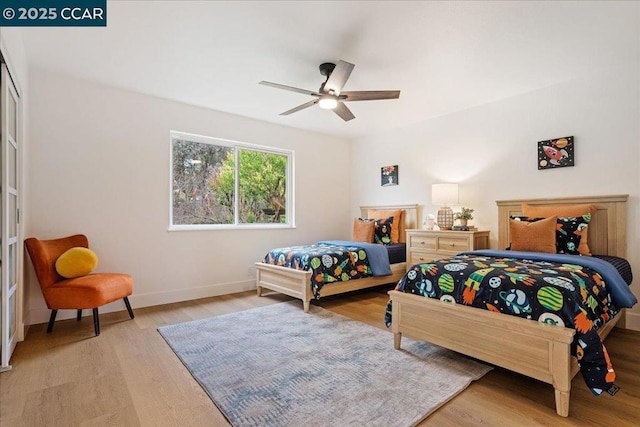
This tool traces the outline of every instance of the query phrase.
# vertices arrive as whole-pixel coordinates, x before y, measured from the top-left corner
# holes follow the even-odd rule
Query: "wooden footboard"
[[[310,302],[314,297],[311,287],[311,271],[303,271],[280,266],[256,262],[256,281],[257,295],[261,296],[263,288],[282,293],[302,300],[304,311],[309,312]],[[399,281],[405,273],[406,267],[406,263],[391,264],[392,274],[387,276],[368,277],[341,282],[337,282],[324,285],[320,291],[321,296],[326,296],[343,293],[356,290],[364,289],[389,283],[395,283]]]
[[[310,301],[313,297],[310,284],[312,272],[300,270],[256,262],[256,281],[257,295],[261,297],[263,288],[268,289],[294,297],[302,300],[304,311],[308,313]]]
[[[394,334],[394,348],[400,349],[402,335],[441,346],[548,383],[554,385],[557,414],[568,417],[571,380],[579,371],[578,360],[570,355],[575,329],[552,326],[529,320],[461,305],[445,303],[438,300],[392,290],[388,292],[392,303],[392,330]],[[597,331],[602,341],[625,315],[625,310],[621,310],[617,315]]]
[[[568,417],[571,380],[574,375],[570,347],[575,333],[573,329],[542,324],[525,319],[482,310],[457,304],[452,304],[394,290],[389,292],[392,302],[392,328],[395,348],[399,350],[402,335],[435,344],[528,376],[552,384],[555,390],[557,414]]]

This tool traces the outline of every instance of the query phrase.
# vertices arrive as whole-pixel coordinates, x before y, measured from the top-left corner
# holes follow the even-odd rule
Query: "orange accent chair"
[[[108,273],[94,273],[70,279],[66,279],[58,274],[55,267],[56,260],[67,250],[74,247],[83,247],[88,248],[88,238],[84,235],[79,234],[63,238],[48,240],[39,240],[35,238],[29,238],[25,240],[25,245],[31,259],[47,306],[52,310],[48,326],[47,333],[52,331],[57,313],[59,309],[77,309],[77,321],[81,320],[83,309],[92,308],[95,334],[99,335],[100,331],[98,307],[122,298],[128,311],[130,318],[135,318],[127,296],[133,293],[133,281],[131,275]]]

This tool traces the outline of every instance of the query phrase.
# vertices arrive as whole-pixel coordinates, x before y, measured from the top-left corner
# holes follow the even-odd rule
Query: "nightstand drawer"
[[[450,251],[454,251],[456,252],[470,250],[469,239],[466,237],[461,238],[455,237],[450,237],[441,237],[438,239],[437,250]]]
[[[448,258],[458,253],[472,250],[488,248],[489,240],[489,231],[457,231],[435,230],[409,229],[406,232],[406,267],[409,268],[414,264],[429,263],[437,259]]]
[[[420,250],[436,250],[436,237],[431,237],[425,236],[418,234],[414,235],[410,235],[409,240],[409,245],[411,249]]]
[[[436,253],[429,253],[411,252],[410,258],[407,267],[411,265],[430,262],[436,259],[442,258],[442,256]]]

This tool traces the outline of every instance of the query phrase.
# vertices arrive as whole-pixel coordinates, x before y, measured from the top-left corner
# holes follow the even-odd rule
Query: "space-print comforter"
[[[617,314],[620,308],[633,306],[637,301],[618,272],[605,261],[591,257],[507,251],[476,251],[461,254],[450,258],[412,266],[398,284],[396,290],[520,317],[576,329],[571,353],[577,357],[582,374],[588,386],[596,396],[613,388],[615,374],[606,350],[597,333],[598,329]],[[388,305],[385,319],[388,327],[391,323],[391,307]]]
[[[391,274],[388,253],[384,245],[376,245],[359,242],[337,241],[327,241],[309,245],[296,246],[273,249],[268,252],[263,262],[270,264],[301,270],[312,270],[311,283],[314,298],[319,299],[321,290],[324,284],[362,278],[374,275],[378,276]]]

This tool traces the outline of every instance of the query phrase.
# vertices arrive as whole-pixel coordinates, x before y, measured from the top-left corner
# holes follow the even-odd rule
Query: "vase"
[[[467,226],[468,222],[468,219],[461,219],[459,220],[461,225],[462,226]]]

